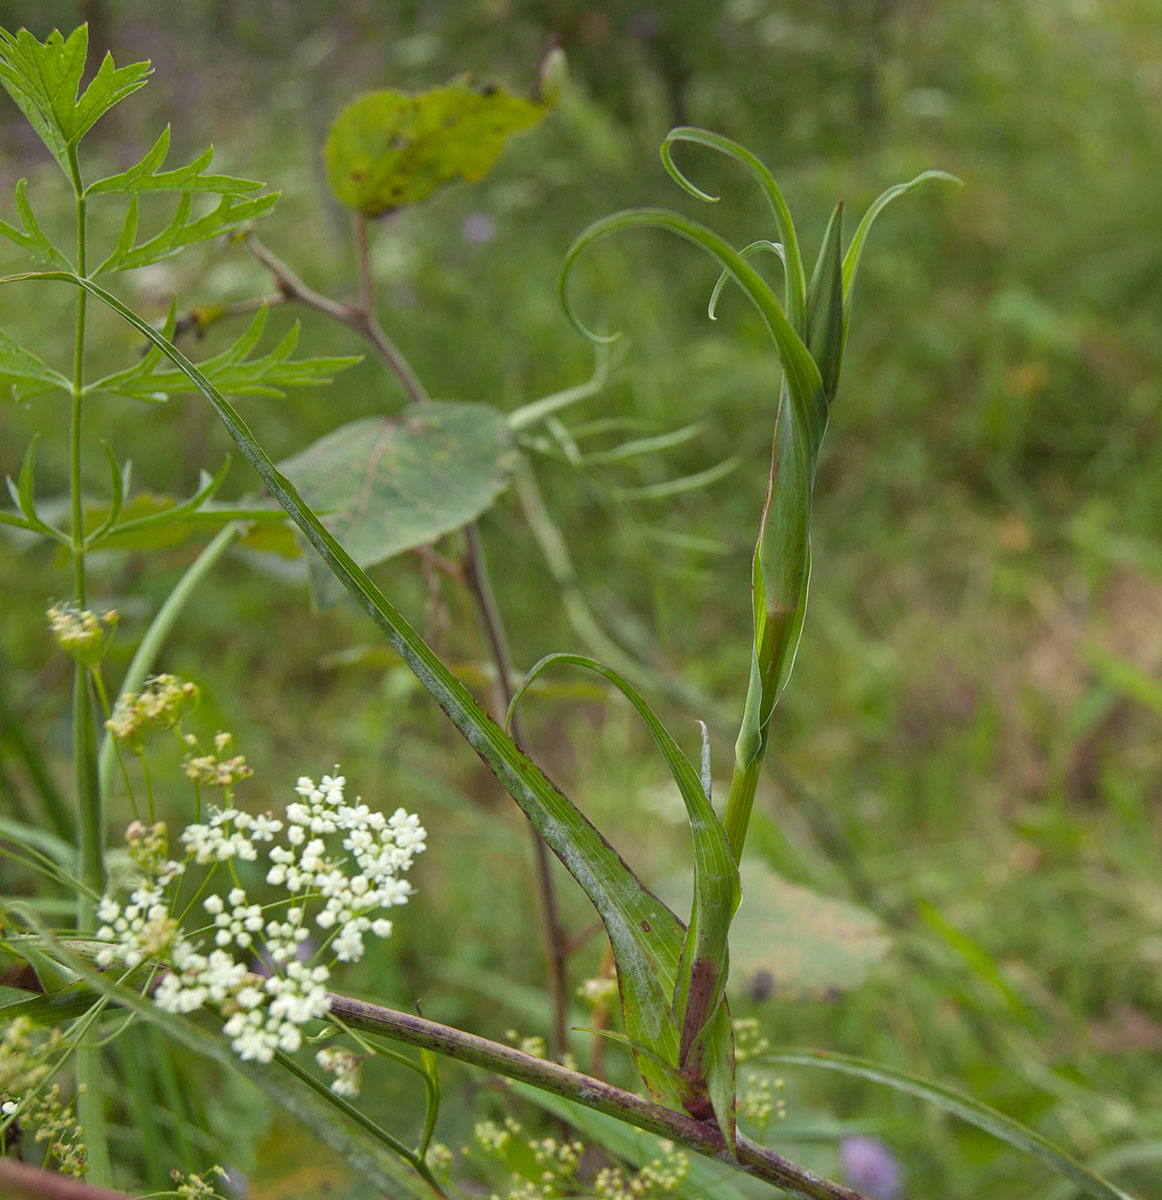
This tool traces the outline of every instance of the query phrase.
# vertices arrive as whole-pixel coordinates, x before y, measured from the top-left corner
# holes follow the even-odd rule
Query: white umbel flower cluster
[[[113,944],[98,952],[97,964],[135,966],[148,960],[169,966],[152,999],[167,1012],[190,1013],[208,1002],[219,1006],[227,1018],[223,1029],[241,1059],[269,1062],[278,1050],[293,1052],[303,1044],[302,1026],[325,1016],[331,1007],[326,985],[334,962],[356,962],[364,955],[366,934],[385,939],[393,929],[383,911],[407,902],[414,889],[401,876],[425,848],[426,834],[417,817],[399,808],[388,817],[358,800],[349,805],[344,798],[345,779],[337,773],[319,782],[301,776],[294,789],[300,799],[288,804],[284,819],[212,807],[206,822],[187,827],[180,837],[192,862],[210,867],[209,883],[217,871],[228,871],[233,884],[228,891],[209,891],[201,902],[215,946],[205,954],[197,937],[182,930],[172,915],[187,905],[179,903],[181,866],[163,860],[163,851],[139,863],[146,876],[123,907],[108,895],[100,902],[98,937]],[[285,890],[286,896],[265,905],[252,902],[235,875],[237,863],[267,861],[266,883]],[[350,1078],[349,1072],[337,1072],[336,1090]]]
[[[121,905],[108,895],[102,897],[95,913],[102,924],[95,934],[99,940],[116,943],[97,952],[95,959],[97,967],[108,968],[118,959],[127,967],[133,968],[149,959],[167,959],[180,935],[178,924],[172,915],[165,888],[184,871],[182,864],[165,862],[159,875],[145,880],[131,893],[125,905]]]

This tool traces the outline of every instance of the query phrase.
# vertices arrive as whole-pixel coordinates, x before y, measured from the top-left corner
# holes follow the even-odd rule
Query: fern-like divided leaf
[[[94,276],[116,271],[133,269],[162,261],[174,255],[187,246],[211,240],[249,222],[267,215],[278,201],[279,192],[249,198],[230,192],[221,195],[218,205],[208,212],[195,217],[193,210],[194,191],[182,191],[173,218],[161,231],[142,241],[138,241],[139,204],[136,192],[132,194],[117,244],[114,249],[95,271]]]
[[[282,397],[287,387],[316,385],[328,382],[334,374],[361,361],[360,356],[326,356],[298,359],[290,358],[299,338],[299,324],[293,325],[275,347],[263,356],[249,357],[265,330],[268,311],[265,307],[257,312],[247,329],[227,350],[199,364],[200,371],[224,394]],[[191,393],[197,390],[183,371],[163,366],[163,355],[157,347],[152,348],[132,367],[93,382],[86,390],[109,392],[137,400],[162,401],[175,394]],[[172,308],[162,332],[168,338],[173,336],[175,318]]]
[[[205,173],[214,155],[211,146],[186,166],[162,171],[171,144],[168,126],[138,163],[119,173],[94,182],[85,189],[85,195],[128,195],[130,199],[116,245],[94,274],[133,269],[166,259],[189,245],[210,240],[268,214],[278,200],[278,193],[250,196],[264,186],[261,182],[227,175]],[[139,241],[139,195],[178,193],[178,201],[172,219],[158,232]],[[215,208],[195,214],[195,197],[216,195],[219,199]]]
[[[14,400],[22,402],[58,389],[69,390],[70,382],[63,376],[49,367],[37,356],[17,343],[7,334],[0,329],[0,385],[11,386]]]
[[[26,196],[27,180],[22,179],[17,182],[15,190],[15,203],[23,228],[18,229],[0,219],[0,234],[18,246],[34,258],[66,270],[73,270],[68,258],[44,235],[32,211]]]
[[[65,39],[59,31],[53,31],[43,43],[24,28],[14,35],[0,29],[0,80],[67,176],[76,181],[74,154],[77,144],[97,120],[122,100],[144,85],[153,68],[146,61],[115,68],[111,55],[106,54],[97,72],[82,94],[80,87],[88,51],[88,29],[82,25]]]
[[[106,193],[125,194],[171,191],[213,193],[220,195],[239,195],[259,190],[264,185],[258,181],[223,175],[212,175],[203,173],[213,158],[213,148],[209,147],[188,165],[167,171],[160,170],[168,154],[170,142],[170,128],[168,124],[153,146],[138,163],[124,171],[95,182],[86,188],[86,195]]]

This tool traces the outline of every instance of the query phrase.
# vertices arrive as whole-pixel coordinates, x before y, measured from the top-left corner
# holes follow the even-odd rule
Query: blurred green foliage
[[[551,35],[568,52],[571,82],[555,115],[510,144],[487,182],[450,187],[375,231],[384,324],[435,397],[516,406],[589,376],[593,358],[557,310],[553,283],[565,248],[583,224],[620,206],[675,202],[655,149],[670,125],[686,120],[743,141],[776,170],[793,210],[820,216],[804,234],[809,257],[836,198],[859,210],[885,185],[934,165],[961,176],[965,189],[917,194],[886,215],[873,235],[816,492],[814,596],[794,681],[779,710],[752,848],[801,882],[874,905],[895,931],[895,952],[860,988],[823,1002],[773,994],[738,1003],[773,1039],[870,1056],[955,1083],[1067,1145],[1145,1195],[1162,1187],[1155,1147],[1162,1136],[1162,748],[1157,713],[1128,680],[1162,672],[1162,25],[1150,0],[956,4],[871,0],[594,5],[568,0],[141,3],[0,0],[0,24],[44,33],[89,19],[93,48],[155,61],[156,79],[90,136],[114,171],[135,160],[170,119],[177,162],[215,140],[221,169],[265,180],[284,195],[261,237],[311,283],[334,295],[353,289],[347,220],[328,195],[320,150],[330,121],[360,89],[429,87],[465,70],[528,93]],[[367,799],[420,810],[432,834],[414,911],[352,987],[489,1034],[541,1032],[546,1020],[517,813],[395,665],[359,651],[371,631],[352,609],[312,616],[293,562],[237,554],[182,620],[163,664],[202,683],[204,730],[230,729],[258,773],[248,797],[259,808],[282,800],[294,776],[340,763]],[[640,437],[700,422],[702,433],[662,455],[577,470],[545,457],[534,465],[586,591],[657,643],[659,659],[737,719],[747,675],[749,555],[768,465],[772,357],[756,317],[728,290],[715,326],[704,318],[715,269],[693,251],[648,236],[603,246],[574,281],[586,312],[632,335],[613,385],[573,416],[629,420]],[[834,1172],[837,1128],[873,1131],[893,1146],[915,1196],[1056,1197],[1043,1171],[933,1110],[851,1079],[787,1071],[788,1153]],[[612,696],[532,694],[525,708],[545,763],[648,879],[663,879],[688,851],[682,827],[659,818],[671,799],[639,729]],[[35,815],[36,771],[19,753],[20,731],[48,752],[48,768],[67,795],[67,670],[43,630],[43,609],[68,586],[52,551],[3,541],[0,681],[8,708],[0,750],[0,791],[6,811]],[[187,496],[228,447],[204,405],[189,398],[150,408],[100,397],[88,427],[133,460],[137,485]],[[511,495],[483,524],[518,665],[578,642]],[[242,402],[245,417],[275,457],[292,455],[341,422],[398,410],[402,390],[367,361],[330,390]],[[461,592],[402,559],[378,569],[389,595],[423,625],[465,678],[484,689],[486,653]],[[161,318],[175,288],[183,309],[255,297],[270,284],[237,246],[139,272],[133,302]],[[188,546],[94,563],[99,602],[123,611],[111,676],[195,550]],[[0,109],[0,214],[11,221],[13,184],[24,174],[42,224],[68,228],[66,201],[14,107]],[[0,325],[59,369],[71,344],[70,295],[42,288],[33,305],[4,293]],[[724,198],[716,218],[739,245],[769,228],[760,195],[725,163],[690,152],[691,174]],[[60,398],[0,407],[0,471],[15,474],[31,433],[61,420]],[[660,500],[622,494],[738,455],[740,468],[712,487]],[[412,1083],[377,1065],[364,1093],[390,1128]],[[93,372],[124,365],[129,335],[99,314]],[[307,318],[302,353],[359,354],[354,336]],[[64,441],[46,436],[39,449],[43,498],[65,493]],[[451,1084],[440,1137],[465,1140],[474,1111]],[[570,929],[591,918],[561,873]],[[598,971],[595,941],[572,964],[574,982]],[[716,776],[728,773],[731,734],[714,736]],[[221,495],[246,494],[254,479],[235,466]],[[612,447],[626,435],[598,431],[587,445]],[[206,352],[238,334],[209,328]],[[293,317],[271,313],[274,337]]]

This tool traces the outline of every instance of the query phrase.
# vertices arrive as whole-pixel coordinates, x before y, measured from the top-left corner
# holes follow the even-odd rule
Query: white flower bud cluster
[[[331,1090],[341,1096],[354,1097],[358,1095],[361,1087],[361,1077],[362,1057],[349,1049],[341,1048],[323,1048],[316,1053],[316,1062],[326,1072],[333,1072],[336,1077],[331,1086]]]
[[[167,1012],[190,1013],[208,1002],[220,1006],[228,1017],[223,1030],[241,1059],[269,1062],[278,1050],[294,1052],[303,1044],[302,1026],[327,1014],[329,967],[324,961],[358,961],[364,953],[364,934],[386,938],[393,925],[380,911],[405,903],[414,889],[398,875],[411,867],[415,855],[425,849],[426,833],[415,816],[399,809],[388,818],[359,801],[345,803],[343,777],[337,774],[315,782],[302,776],[294,789],[301,799],[288,804],[284,821],[268,814],[255,816],[233,808],[211,809],[206,822],[189,826],[180,837],[194,863],[233,870],[237,861],[256,861],[264,850],[267,884],[284,887],[288,896],[266,907],[250,901],[245,890],[236,884],[225,895],[211,891],[203,901],[215,947],[204,955],[198,942],[181,931],[171,914],[178,909],[177,889],[165,894],[184,868],[169,861],[137,887],[124,909],[108,895],[100,901],[98,937],[113,944],[97,953],[97,964],[134,966],[146,960],[161,961],[171,967],[154,992],[154,1001]],[[357,1065],[340,1071],[336,1061],[336,1092],[358,1087]],[[323,945],[311,954],[310,913]],[[327,838],[342,834],[342,854],[328,848]]]
[[[672,1142],[663,1139],[659,1145],[662,1153],[628,1179],[616,1168],[608,1167],[600,1169],[594,1182],[594,1191],[599,1200],[648,1200],[673,1194],[680,1190],[689,1172],[689,1159],[685,1152],[675,1148]]]
[[[756,1126],[761,1132],[765,1132],[774,1110],[771,1082],[767,1076],[751,1074],[747,1081],[746,1086],[742,1089],[739,1108],[742,1119]]]
[[[104,724],[112,735],[135,753],[142,752],[144,735],[151,730],[168,730],[178,725],[183,717],[198,701],[199,691],[196,685],[171,674],[162,674],[148,679],[141,694],[125,693],[119,697],[110,718]]]
[[[574,1194],[576,1187],[575,1177],[581,1162],[584,1146],[579,1140],[560,1141],[555,1138],[529,1139],[522,1138],[522,1127],[513,1117],[507,1117],[503,1127],[490,1120],[478,1122],[474,1129],[475,1141],[485,1154],[512,1170],[504,1200],[550,1200],[555,1197]],[[503,1200],[499,1193],[493,1192],[489,1200]],[[463,1153],[471,1158],[471,1147],[465,1147]]]
[[[586,980],[576,988],[576,996],[593,1009],[605,1009],[618,998],[618,986],[616,978],[612,975],[604,975]]]
[[[733,1021],[736,1063],[740,1064],[758,1058],[770,1048],[769,1039],[764,1035],[757,1018],[741,1018]]]

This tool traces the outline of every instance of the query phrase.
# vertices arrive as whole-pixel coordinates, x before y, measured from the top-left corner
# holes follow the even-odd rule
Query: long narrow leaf
[[[574,314],[565,289],[568,276],[575,261],[584,249],[610,234],[633,228],[667,229],[707,251],[736,281],[761,314],[778,349],[788,381],[794,394],[809,398],[814,396],[821,385],[820,374],[799,333],[788,319],[769,285],[729,243],[705,226],[666,209],[643,208],[623,211],[593,223],[576,238],[567,252],[559,279],[559,292],[567,315],[579,332],[595,341],[610,340],[586,328]]]
[[[785,253],[781,243],[772,242],[768,239],[759,239],[742,248],[739,252],[742,257],[749,258],[754,256],[762,250],[774,254],[779,260],[785,264]],[[729,272],[724,271],[719,277],[712,291],[708,304],[707,315],[710,320],[717,320],[717,304],[722,291],[731,278]]]
[[[529,686],[549,666],[566,663],[596,673],[617,687],[639,713],[664,758],[685,804],[694,845],[695,885],[691,916],[675,980],[655,980],[656,987],[669,989],[672,994],[661,1002],[671,1004],[680,1039],[675,1047],[659,1046],[641,1039],[685,1072],[701,1034],[724,1005],[729,927],[741,899],[739,875],[725,834],[705,791],[699,774],[640,694],[615,671],[586,656],[559,653],[546,656],[531,669],[508,707],[510,716]],[[717,1067],[731,1076],[721,1094],[730,1096],[727,1103],[712,1106],[729,1145],[733,1145],[733,1055]],[[629,1021],[635,1006],[626,1001],[627,1031],[632,1039],[642,1035]],[[702,1072],[690,1071],[695,1087],[703,1086]],[[647,1076],[647,1063],[635,1052],[643,1077]]]
[[[733,473],[741,464],[741,458],[735,454],[727,459],[701,471],[685,476],[656,483],[616,489],[615,495],[622,501],[634,501],[664,499],[702,489],[715,483]]]
[[[611,355],[608,347],[598,346],[593,373],[588,381],[524,404],[507,415],[508,428],[514,433],[522,432],[540,423],[561,410],[600,392],[608,383]]]
[[[1099,1200],[1134,1200],[1129,1194],[1095,1173],[1041,1135],[993,1108],[941,1084],[886,1065],[855,1057],[823,1051],[787,1050],[764,1054],[761,1060],[773,1063],[821,1068],[867,1079],[921,1099],[955,1115],[1040,1161],[1070,1180],[1086,1194]]]
[[[678,127],[670,131],[663,143],[662,158],[667,170],[676,181],[693,195],[708,200],[716,200],[697,187],[674,165],[670,148],[673,142],[685,141],[713,149],[734,159],[746,167],[760,184],[774,215],[780,239],[785,249],[786,273],[786,309],[792,325],[801,336],[806,332],[806,279],[796,232],[782,192],[770,171],[760,159],[740,144],[710,131],[692,127]]]
[[[843,264],[843,317],[845,345],[850,324],[853,296],[853,286],[867,238],[875,221],[882,211],[895,199],[916,189],[929,180],[940,180],[960,186],[963,182],[953,174],[939,170],[927,170],[908,182],[897,184],[883,191],[872,204],[860,222],[844,257]]]

